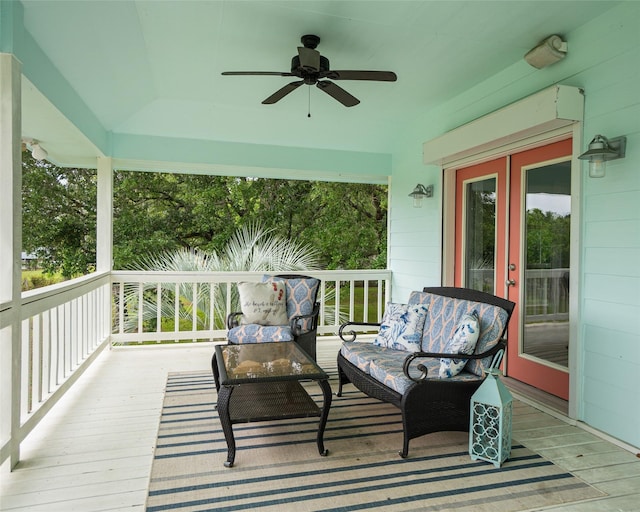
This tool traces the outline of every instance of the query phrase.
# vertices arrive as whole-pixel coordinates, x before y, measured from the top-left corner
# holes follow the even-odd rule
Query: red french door
[[[456,170],[455,284],[489,292],[513,300],[516,305],[509,327],[506,372],[508,376],[568,400],[569,285],[571,159],[572,143],[570,139]]]

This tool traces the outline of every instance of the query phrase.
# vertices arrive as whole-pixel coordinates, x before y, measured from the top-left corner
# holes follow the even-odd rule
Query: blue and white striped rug
[[[234,468],[223,468],[227,450],[217,413],[213,408],[216,398],[212,377],[207,373],[171,373],[168,378],[150,483],[146,511],[296,511],[345,511],[378,509],[388,511],[432,510],[481,511],[522,511],[601,496],[601,492],[515,442],[511,456],[499,469],[486,462],[471,460],[468,453],[468,434],[452,432],[433,434],[411,441],[409,458],[401,459],[397,453],[402,444],[401,417],[395,408],[370,399],[348,385],[343,398],[334,397],[324,438],[329,456],[319,457],[316,441],[317,418],[234,425],[237,449]],[[309,383],[309,390],[314,399],[321,400],[320,388]],[[331,380],[334,394],[337,388],[336,379]]]

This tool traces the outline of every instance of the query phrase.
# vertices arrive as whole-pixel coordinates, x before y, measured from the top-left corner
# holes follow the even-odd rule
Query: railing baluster
[[[174,332],[178,333],[180,329],[179,314],[179,310],[180,288],[180,283],[176,283],[174,289]]]
[[[355,282],[353,279],[349,281],[349,311],[348,316],[351,322],[352,321],[353,321],[355,317],[354,318],[355,312]]]
[[[156,333],[160,333],[162,330],[162,283],[158,282],[156,288]],[[159,336],[156,341],[160,344],[161,340]]]
[[[365,279],[364,281],[363,290],[363,302],[364,306],[363,313],[363,322],[368,322],[369,314],[368,309],[369,311],[369,280]]]

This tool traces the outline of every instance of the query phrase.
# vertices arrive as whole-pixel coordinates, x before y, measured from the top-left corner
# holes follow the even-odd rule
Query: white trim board
[[[582,90],[573,86],[555,85],[452,130],[423,144],[423,160],[425,164],[436,164],[445,168],[472,156],[487,152],[496,153],[502,148],[519,143],[527,139],[565,127],[583,119],[584,99]]]

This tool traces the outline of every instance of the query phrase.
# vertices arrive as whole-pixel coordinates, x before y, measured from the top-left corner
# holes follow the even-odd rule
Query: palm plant
[[[130,268],[134,270],[172,272],[278,272],[316,270],[320,269],[317,252],[310,246],[274,234],[272,229],[267,229],[257,223],[239,228],[220,253],[210,253],[196,249],[181,249],[143,257]],[[125,318],[123,327],[126,332],[133,332],[138,328],[141,310],[143,325],[155,331],[157,319],[170,324],[178,317],[180,324],[193,325],[193,329],[224,328],[228,292],[232,310],[237,310],[239,306],[237,288],[211,283],[183,283],[176,285],[169,283],[145,283],[142,290],[136,287],[126,288],[124,295],[128,313]]]

